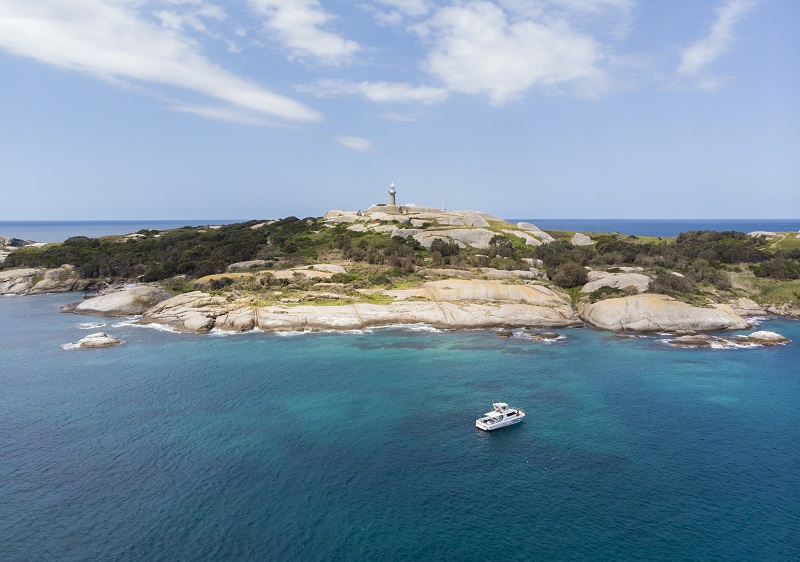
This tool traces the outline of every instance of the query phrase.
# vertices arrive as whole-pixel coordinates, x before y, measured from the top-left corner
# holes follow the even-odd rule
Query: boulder
[[[648,290],[651,282],[651,278],[645,275],[637,273],[612,273],[593,271],[589,271],[588,275],[590,282],[585,285],[581,290],[582,293],[591,293],[603,287],[609,287],[616,288],[621,290],[627,287],[634,287],[637,293],[641,293]]]
[[[616,332],[674,332],[680,330],[710,331],[723,330],[746,329],[751,326],[728,305],[720,305],[715,308],[706,308],[689,305],[664,295],[645,294],[618,298],[613,298],[582,306],[581,317],[595,327]]]
[[[445,241],[454,241],[462,247],[466,246],[470,246],[481,249],[485,249],[489,248],[489,242],[497,233],[484,229],[450,229],[446,230],[427,230],[413,237],[425,247],[429,249],[434,239],[439,238]]]
[[[518,230],[503,230],[504,233],[507,233],[525,240],[526,245],[537,246],[541,246],[542,242],[528,233]]]
[[[673,338],[669,343],[675,346],[680,347],[703,348],[710,348],[715,339],[713,336],[705,335],[684,335]]]
[[[249,260],[251,261],[238,262],[231,264],[227,266],[227,271],[238,271],[251,269],[256,268],[262,268],[267,266],[270,262],[263,260]]]
[[[756,331],[746,336],[746,340],[763,345],[776,345],[790,342],[791,340],[777,333],[770,331]]]
[[[111,337],[102,332],[98,332],[86,336],[75,343],[82,348],[100,348],[114,346],[123,343],[121,340]]]
[[[85,300],[75,307],[75,312],[79,313],[109,316],[125,316],[142,314],[148,309],[170,297],[169,293],[157,287],[142,285],[127,287],[120,291],[105,294]]]
[[[591,245],[594,243],[590,237],[584,234],[580,233],[575,233],[571,240],[571,244],[577,246],[584,246]]]
[[[527,231],[531,234],[542,240],[544,242],[551,242],[555,240],[554,238],[534,225],[530,223],[524,222],[517,223],[517,227],[521,230]]]

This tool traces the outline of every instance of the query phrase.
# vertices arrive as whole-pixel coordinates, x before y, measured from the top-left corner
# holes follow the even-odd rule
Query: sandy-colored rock
[[[651,332],[656,331],[671,332],[682,330],[708,331],[734,329],[747,329],[750,325],[729,306],[721,305],[715,308],[705,308],[693,306],[663,295],[645,294],[618,298],[608,299],[584,306],[581,311],[581,317],[595,327],[616,332]]]
[[[98,332],[86,336],[75,343],[82,348],[102,348],[117,345],[123,343],[121,340],[109,336],[102,332]]]
[[[571,240],[571,244],[577,246],[584,246],[591,245],[595,242],[588,236],[582,233],[577,232],[579,233],[575,233]]]
[[[109,293],[84,300],[75,307],[75,312],[86,314],[92,314],[108,316],[119,316],[138,315],[143,313],[148,309],[169,298],[170,294],[159,288],[145,285],[129,286],[120,291]]]
[[[603,287],[609,287],[616,288],[621,290],[627,287],[634,287],[637,293],[642,293],[649,289],[651,278],[645,275],[637,273],[612,273],[593,271],[589,271],[588,275],[590,282],[585,285],[581,290],[582,293],[591,293]]]

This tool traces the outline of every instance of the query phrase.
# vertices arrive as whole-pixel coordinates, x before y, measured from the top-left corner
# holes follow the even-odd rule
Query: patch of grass
[[[778,304],[790,302],[800,303],[800,280],[779,280],[767,278],[760,278],[753,276],[751,272],[747,271],[735,272],[730,273],[732,282],[734,288],[742,291],[747,295],[760,304]]]
[[[786,233],[774,239],[768,244],[767,249],[772,252],[779,251],[779,250],[786,251],[800,249],[800,238],[797,238],[798,232],[789,232],[791,233]]]

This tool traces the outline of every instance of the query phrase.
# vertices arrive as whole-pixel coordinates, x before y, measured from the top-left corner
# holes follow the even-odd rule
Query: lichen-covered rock
[[[157,287],[142,285],[125,288],[119,291],[102,295],[85,300],[75,307],[75,312],[86,314],[92,314],[108,316],[125,316],[142,314],[148,309],[170,297],[169,293]]]
[[[746,329],[751,326],[728,305],[720,305],[715,308],[706,308],[689,305],[664,295],[645,294],[604,300],[593,304],[584,305],[581,311],[581,317],[595,327],[616,332],[673,332],[681,330],[710,331],[721,330]]]

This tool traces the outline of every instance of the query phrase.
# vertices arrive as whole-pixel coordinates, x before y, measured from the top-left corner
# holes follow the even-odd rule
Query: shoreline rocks
[[[708,334],[685,335],[676,337],[667,343],[676,347],[687,348],[718,348],[752,346],[770,346],[786,344],[791,342],[791,340],[779,334],[769,331],[757,331],[750,334],[730,337],[717,336]]]
[[[157,287],[143,285],[128,287],[122,290],[87,299],[77,304],[74,309],[75,313],[109,316],[126,316],[143,314],[147,310],[170,297],[169,293]]]
[[[0,271],[0,294],[29,295],[49,293],[80,291],[93,285],[95,281],[80,278],[73,265],[63,265],[58,268],[49,269],[41,268],[26,268],[4,271]]]
[[[582,306],[581,317],[590,324],[598,328],[615,332],[675,332],[681,330],[710,331],[747,329],[751,326],[728,305],[719,305],[714,308],[705,308],[689,305],[664,295],[652,294],[645,294],[609,299]]]

